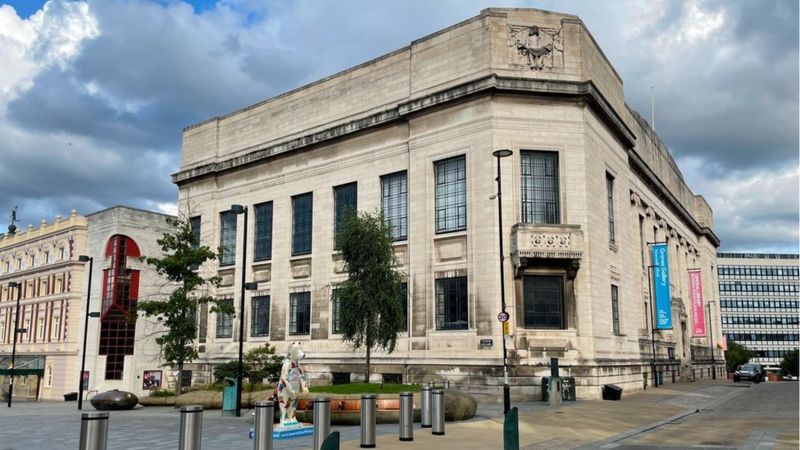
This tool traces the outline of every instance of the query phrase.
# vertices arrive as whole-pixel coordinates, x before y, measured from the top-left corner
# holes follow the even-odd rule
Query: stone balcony
[[[529,265],[534,260],[543,260],[554,265],[565,265],[577,271],[583,254],[584,242],[583,233],[579,225],[550,225],[519,223],[512,226],[511,241],[511,260],[517,273]]]

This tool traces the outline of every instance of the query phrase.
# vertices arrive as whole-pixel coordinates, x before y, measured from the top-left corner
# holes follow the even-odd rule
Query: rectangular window
[[[220,265],[223,266],[234,265],[236,256],[236,239],[237,215],[230,211],[227,211],[220,214],[220,253]]]
[[[331,316],[332,318],[332,322],[331,324],[333,333],[340,333],[340,310],[341,300],[336,294],[335,289],[332,298],[332,302],[331,306],[332,312]]]
[[[233,313],[227,313],[217,312],[216,331],[216,338],[232,338],[232,323]],[[220,302],[220,306],[233,307],[233,299],[225,299]]]
[[[611,302],[612,312],[613,334],[620,334],[619,311],[619,299],[618,286],[611,284]]]
[[[458,277],[454,278],[435,279],[436,301],[436,326],[437,330],[461,330],[468,329],[468,304],[467,281],[467,277]]]
[[[293,218],[292,241],[292,256],[311,253],[312,245],[312,225],[313,201],[312,192],[292,197]]]
[[[565,328],[563,290],[563,276],[546,276],[532,275],[523,277],[524,305],[524,324],[525,328],[559,329]]]
[[[466,229],[466,167],[464,155],[440,161],[435,163],[435,207],[436,233],[459,231]]]
[[[522,151],[521,158],[522,217],[524,223],[555,224],[560,224],[560,211],[558,153],[554,152],[530,151]]]
[[[610,173],[606,173],[607,200],[608,216],[608,236],[610,245],[615,243],[615,232],[614,213],[613,192],[614,182],[614,178]]]
[[[273,211],[273,202],[267,202],[254,207],[255,216],[254,261],[266,261],[271,259],[272,241]]]
[[[404,325],[403,329],[409,330],[408,319],[408,305],[409,301],[408,294],[408,282],[401,282],[401,297],[400,299],[403,316]]]
[[[381,205],[384,216],[392,231],[392,236],[395,241],[407,240],[408,231],[407,218],[408,214],[407,195],[407,173],[404,171],[398,173],[387,175],[381,177],[381,183],[382,201]]]
[[[309,334],[310,328],[310,292],[290,293],[290,335],[305,335]]]
[[[192,240],[193,238],[192,246],[195,250],[200,247],[201,223],[201,216],[197,216],[189,219],[189,223],[192,234]],[[192,271],[198,269],[198,264],[194,264],[189,267]]]
[[[256,296],[251,299],[251,336],[257,337],[260,336],[268,336],[269,332],[270,296]]]
[[[350,183],[340,186],[334,187],[334,249],[339,249],[339,245],[336,241],[336,236],[343,228],[349,217],[357,211],[357,183]]]

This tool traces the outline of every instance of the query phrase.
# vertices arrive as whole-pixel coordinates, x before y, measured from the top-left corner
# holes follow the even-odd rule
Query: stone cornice
[[[573,99],[585,102],[592,107],[626,148],[632,148],[636,137],[591,81],[580,81],[539,80],[523,78],[503,77],[493,74],[401,103],[396,106],[352,121],[329,127],[320,131],[272,145],[252,147],[244,150],[245,154],[183,170],[172,175],[172,182],[180,186],[192,181],[246,167],[286,153],[308,149],[321,144],[334,142],[360,132],[388,125],[394,122],[405,120],[410,116],[481,95],[489,95],[493,93],[507,93],[517,95],[530,95]]]
[[[641,157],[632,150],[628,150],[629,165],[634,173],[645,182],[672,211],[699,236],[706,237],[715,247],[719,247],[720,241],[711,228],[700,225],[691,214],[671,192],[647,165]]]

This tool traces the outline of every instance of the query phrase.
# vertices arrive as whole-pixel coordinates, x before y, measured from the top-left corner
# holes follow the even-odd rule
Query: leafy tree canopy
[[[333,301],[339,301],[339,325],[343,340],[351,343],[354,348],[366,347],[366,380],[369,381],[370,365],[370,356],[372,348],[379,348],[391,353],[395,349],[398,333],[405,329],[405,319],[401,302],[403,291],[401,275],[393,268],[396,264],[391,235],[391,228],[381,213],[353,212],[344,222],[343,226],[335,235],[348,275],[348,280],[333,284]]]
[[[784,374],[789,375],[798,376],[798,358],[799,352],[797,348],[786,353],[783,359],[780,364],[780,366]]]
[[[725,354],[727,371],[731,372],[735,371],[739,366],[747,363],[754,355],[753,351],[746,347],[734,341],[728,341],[728,349]]]

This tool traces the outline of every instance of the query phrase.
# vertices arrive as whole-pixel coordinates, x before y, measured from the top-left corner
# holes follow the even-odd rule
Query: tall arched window
[[[135,334],[135,323],[129,320],[128,314],[138,297],[139,271],[127,268],[127,261],[129,257],[139,257],[140,253],[138,247],[134,241],[125,235],[115,235],[109,240],[105,254],[111,267],[104,269],[101,315],[101,326],[99,354],[107,356],[105,374],[105,379],[116,380],[122,380],[125,355],[133,355]]]

